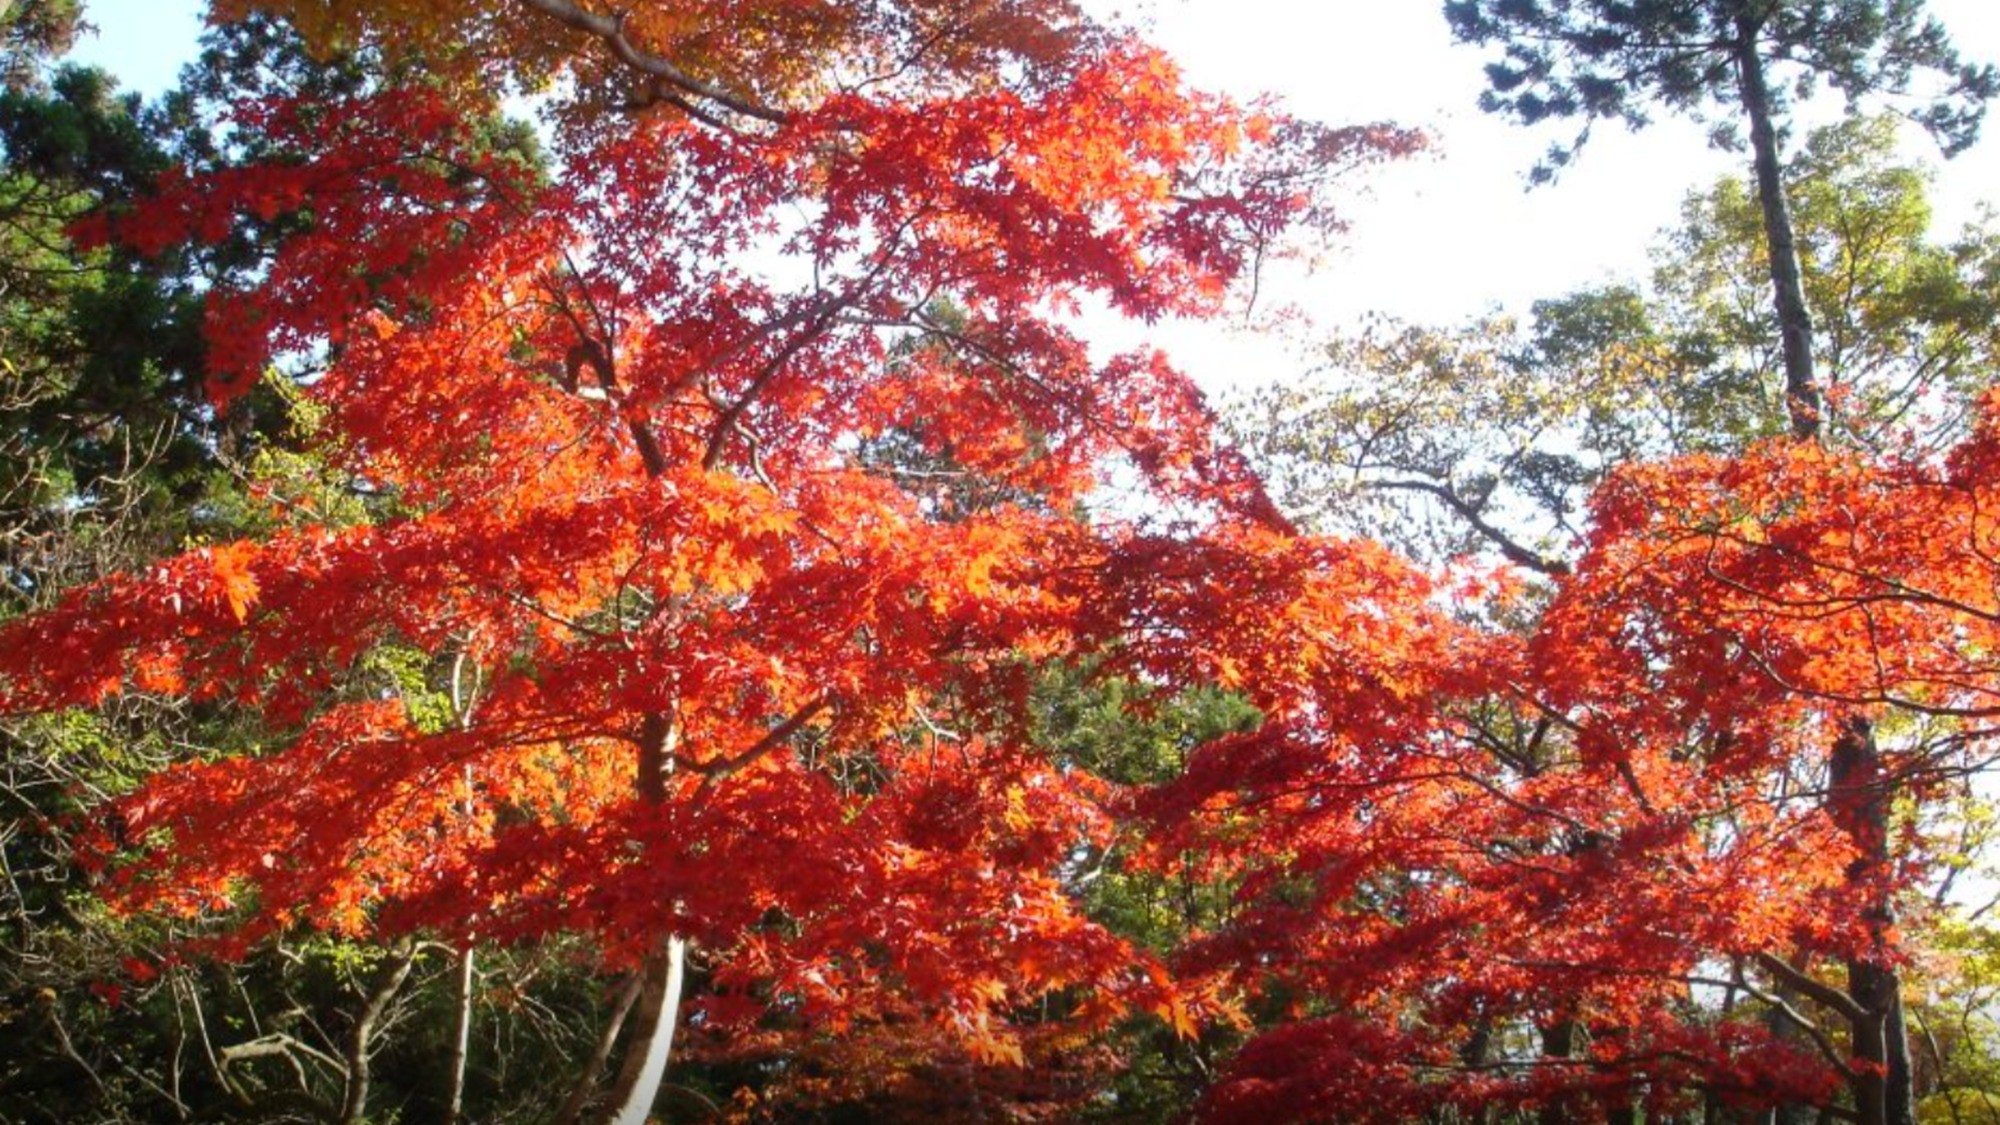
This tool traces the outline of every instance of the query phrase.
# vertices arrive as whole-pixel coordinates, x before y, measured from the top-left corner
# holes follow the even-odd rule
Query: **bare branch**
[[[1548,576],[1559,577],[1569,574],[1571,569],[1567,562],[1540,554],[1524,546],[1484,519],[1481,513],[1452,488],[1432,482],[1416,480],[1377,480],[1368,482],[1370,487],[1401,491],[1417,491],[1436,498],[1464,520],[1485,539],[1494,544],[1509,561]]]
[[[819,696],[742,753],[697,767],[689,767],[705,775],[697,791],[697,797],[705,794],[717,781],[733,776],[793,736],[807,723],[832,704],[828,696]]]

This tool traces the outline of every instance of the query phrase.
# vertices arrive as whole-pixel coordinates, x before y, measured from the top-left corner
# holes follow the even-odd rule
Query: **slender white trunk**
[[[635,1018],[639,1021],[635,1034],[602,1115],[594,1119],[602,1125],[644,1125],[655,1101],[669,1061],[685,967],[686,941],[677,937],[668,940],[664,951],[649,958],[644,969],[644,984]]]
[[[470,1034],[474,1015],[474,996],[476,980],[476,934],[469,932],[464,937],[457,966],[456,1027],[450,1066],[451,1080],[445,1125],[458,1125],[462,1119],[466,1076],[468,1067]],[[472,683],[465,682],[469,664],[462,650],[454,658],[451,676],[451,692],[459,729],[463,732],[471,730],[483,677],[477,666],[471,667]],[[459,809],[469,824],[475,811],[472,797],[476,783],[472,767],[468,764],[461,773],[467,796]]]
[[[354,1025],[347,1037],[343,1052],[347,1073],[341,1108],[337,1120],[340,1125],[358,1125],[365,1120],[367,1101],[370,1089],[370,1055],[376,1030],[398,992],[412,971],[418,952],[415,942],[407,938],[400,941],[392,957],[379,971],[356,1016]]]
[[[451,1085],[445,1120],[446,1125],[457,1125],[462,1120],[466,1074],[468,1066],[470,1032],[473,1017],[476,956],[474,943],[469,935],[459,955],[457,970],[457,1008],[456,1029],[451,1060]]]

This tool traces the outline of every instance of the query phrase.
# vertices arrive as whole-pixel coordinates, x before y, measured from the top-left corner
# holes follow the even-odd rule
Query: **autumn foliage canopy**
[[[154,201],[99,231],[142,247],[220,236],[239,217],[311,213],[252,289],[212,293],[208,334],[217,410],[281,356],[325,352],[307,394],[327,412],[322,452],[358,485],[394,496],[396,518],[339,528],[299,509],[269,541],[215,545],[91,588],[8,630],[7,706],[47,710],[140,690],[256,709],[272,736],[259,752],[185,763],[120,802],[106,889],[128,908],[236,912],[233,949],[300,923],[358,935],[422,930],[508,941],[562,931],[594,935],[612,962],[635,963],[666,934],[686,936],[716,959],[713,1018],[756,1011],[751,996],[796,996],[809,1017],[846,1025],[920,1002],[986,1057],[1021,1057],[1005,1013],[1062,988],[1098,1020],[1138,1003],[1172,1013],[1189,1003],[1120,941],[1076,916],[1058,876],[1075,849],[1107,833],[1104,786],[1044,761],[1019,742],[1029,664],[1105,653],[1178,683],[1273,659],[1199,604],[1270,598],[1253,571],[1297,550],[1240,459],[1214,441],[1199,393],[1155,353],[1094,360],[1057,314],[1088,299],[1144,319],[1214,313],[1255,256],[1316,209],[1328,166],[1390,154],[1412,142],[1393,130],[1326,131],[1189,91],[1157,51],[1027,9],[974,58],[919,59],[905,73],[840,84],[835,50],[820,73],[770,76],[795,107],[745,114],[720,96],[705,110],[602,117],[564,138],[563,172],[547,184],[476,143],[479,84],[382,89],[337,105],[260,102],[236,110],[287,157],[203,180],[169,179]],[[483,689],[461,723],[425,730],[397,702],[342,694],[343,671],[368,649],[393,641],[481,669]],[[1086,517],[1086,499],[1115,463],[1132,466],[1173,521],[1152,528]],[[763,30],[745,66],[818,58],[813,35],[856,36],[904,16],[846,5],[863,26]]]
[[[1851,451],[1794,441],[1628,468],[1598,492],[1586,554],[1553,584],[1526,585],[1508,568],[1433,573],[1374,543],[1302,535],[1276,510],[1189,380],[1153,351],[1099,356],[1074,331],[1075,310],[1102,307],[1138,321],[1217,316],[1289,236],[1333,223],[1332,179],[1418,142],[1391,127],[1330,129],[1188,89],[1170,59],[1055,2],[647,3],[626,16],[560,0],[384,2],[216,5],[280,11],[321,47],[395,42],[433,52],[435,74],[328,102],[261,98],[233,109],[272,158],[213,175],[170,174],[142,207],[88,220],[83,235],[148,250],[218,238],[248,219],[287,230],[254,282],[207,295],[211,396],[220,413],[277,367],[304,371],[316,455],[385,514],[356,523],[272,491],[269,538],[214,544],[85,588],[0,630],[0,706],[37,713],[147,692],[255,714],[265,737],[246,751],[195,755],[116,800],[97,823],[101,891],[123,909],[229,919],[204,952],[236,955],[286,930],[513,943],[580,934],[617,970],[686,940],[708,974],[694,1004],[708,1032],[753,1028],[776,1006],[817,1032],[908,1028],[993,1065],[1026,1063],[1128,1016],[1152,1014],[1189,1039],[1276,1011],[1202,1103],[1214,1120],[1402,1120],[1448,1107],[1819,1103],[1870,1067],[1846,1042],[1705,1012],[1702,996],[1782,989],[1839,1006],[1812,964],[1902,964],[1892,905],[1926,878],[1921,841],[1884,838],[1884,776],[1910,801],[1968,762],[2000,702],[2000,399],[1949,457]],[[1261,724],[1197,749],[1178,779],[1141,792],[1073,767],[1031,738],[1026,701],[1040,669],[1060,664],[1174,693],[1220,685],[1255,705]],[[1071,893],[1077,862],[1117,842],[1131,863],[1222,882],[1236,905],[1227,923],[1156,955],[1084,916]],[[457,667],[464,706],[442,719],[352,687],[355,662],[394,644]],[[483,131],[502,91],[545,83],[557,168],[544,176]],[[1487,1047],[1506,1026],[1536,1028],[1544,1066],[1508,1067]],[[1793,785],[1801,761],[1825,763],[1817,790]],[[1943,730],[1902,754],[1894,735]]]

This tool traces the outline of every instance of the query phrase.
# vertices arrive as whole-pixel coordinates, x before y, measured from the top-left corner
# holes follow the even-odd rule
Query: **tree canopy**
[[[1528,325],[1385,326],[1326,351],[1345,383],[1272,395],[1229,427],[1160,351],[1096,349],[1073,314],[1094,305],[1138,322],[1223,317],[1253,295],[1260,262],[1340,218],[1347,174],[1423,144],[1394,125],[1328,126],[1192,88],[1161,51],[1063,1],[651,4],[217,2],[205,57],[155,106],[120,97],[105,75],[50,65],[76,7],[21,3],[21,72],[0,99],[0,323],[12,423],[0,498],[0,797],[7,801],[0,1020],[30,1048],[0,1065],[0,1114],[35,1120],[849,1121],[1709,1122],[1810,1110],[1871,1125],[1955,1115],[1990,1086],[1990,929],[1957,901],[1995,835],[1983,788],[2000,701],[2000,394],[1993,391],[1992,233],[1930,234],[1923,176],[1895,157],[1889,125],[1857,117],[1777,151],[1787,67],[1861,96],[1948,74],[1932,124],[1967,137],[1993,77],[1959,65],[1918,4],[1449,4],[1460,36],[1508,43],[1489,102],[1520,116],[1643,117],[1646,105],[1743,107],[1759,154],[1751,175],[1691,196],[1649,279],[1544,299]]]

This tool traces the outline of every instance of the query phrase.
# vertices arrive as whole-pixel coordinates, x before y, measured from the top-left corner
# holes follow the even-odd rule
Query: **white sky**
[[[1522,315],[1533,301],[1599,282],[1642,279],[1659,230],[1675,221],[1687,193],[1748,169],[1747,157],[1714,151],[1698,125],[1663,113],[1640,134],[1601,124],[1585,151],[1554,185],[1526,191],[1525,174],[1551,140],[1573,136],[1574,123],[1533,132],[1477,110],[1488,52],[1452,44],[1439,0],[1142,0],[1125,8],[1153,22],[1155,40],[1179,57],[1195,84],[1236,93],[1273,92],[1301,114],[1333,122],[1390,120],[1429,132],[1436,152],[1376,172],[1350,208],[1351,229],[1340,252],[1304,280],[1279,279],[1275,301],[1296,303],[1322,327],[1295,332],[1290,341],[1240,334],[1221,340],[1211,327],[1168,326],[1158,337],[1211,390],[1294,378],[1310,363],[1300,353],[1325,332],[1377,312],[1431,325],[1461,322],[1495,309]],[[1952,232],[1974,217],[1982,200],[2000,201],[2000,107],[1995,107],[1986,140],[1947,164],[1919,131],[1908,139],[1909,155],[1938,167],[1937,231]],[[1931,0],[1930,6],[1967,59],[2000,62],[2000,0]]]
[[[1438,0],[1124,0],[1122,11],[1150,25],[1152,37],[1179,58],[1195,84],[1244,97],[1275,93],[1294,112],[1336,123],[1386,120],[1422,128],[1434,137],[1435,152],[1365,176],[1350,208],[1351,230],[1338,250],[1308,278],[1278,274],[1267,287],[1266,308],[1295,305],[1326,328],[1353,323],[1371,312],[1437,324],[1461,321],[1494,309],[1523,313],[1530,302],[1598,282],[1641,277],[1657,232],[1674,220],[1685,194],[1743,166],[1741,157],[1709,150],[1698,127],[1668,115],[1637,136],[1601,126],[1586,151],[1555,186],[1524,191],[1524,174],[1552,138],[1573,126],[1532,133],[1476,110],[1486,52],[1451,45]],[[79,54],[119,75],[129,87],[157,94],[192,53],[199,25],[196,0],[87,0],[87,16],[101,31]],[[1212,389],[1284,379],[1306,366],[1299,354],[1316,331],[1295,329],[1290,341],[1218,331],[1214,326],[1101,326],[1094,318],[1092,330],[1108,347],[1158,342]],[[1981,200],[2000,200],[2000,107],[1996,109],[1987,140],[1938,170],[1939,229],[1948,233],[1972,217]],[[2000,62],[2000,0],[1931,0],[1929,9],[1943,21],[1966,58]],[[1911,140],[1911,155],[1937,164],[1936,152],[1919,135]]]

